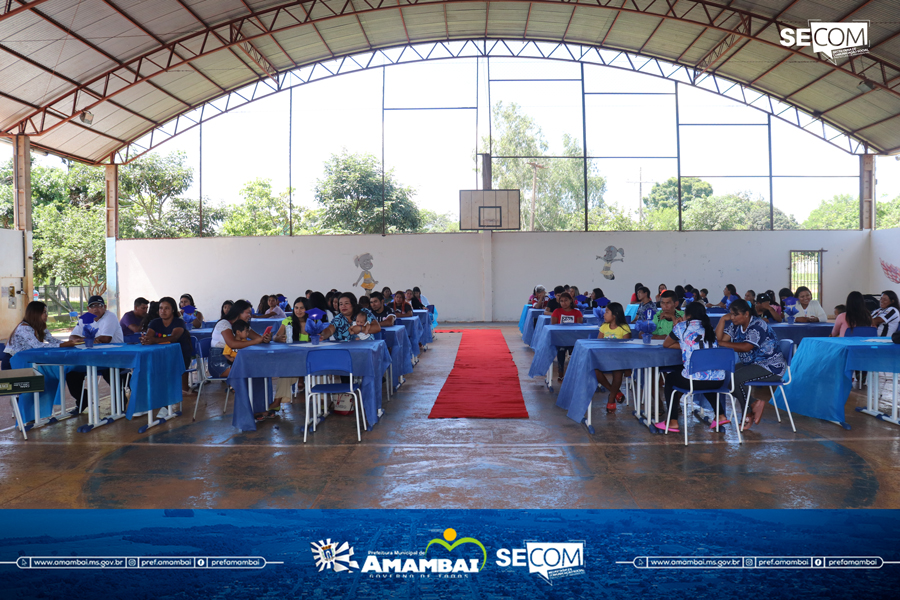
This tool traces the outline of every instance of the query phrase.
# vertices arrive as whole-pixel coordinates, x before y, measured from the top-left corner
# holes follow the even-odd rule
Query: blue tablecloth
[[[561,347],[574,346],[578,339],[596,339],[599,332],[599,325],[546,325],[537,331],[533,339],[535,351],[534,357],[529,372],[530,377],[544,376],[556,357],[557,349]]]
[[[423,334],[421,320],[419,317],[413,316],[415,317],[409,317],[396,319],[394,322],[405,327],[409,338],[412,354],[419,357],[420,351],[419,344],[422,343]]]
[[[682,365],[680,348],[663,348],[661,340],[654,340],[652,344],[645,344],[641,341],[577,340],[564,380],[560,389],[556,405],[567,410],[567,416],[577,422],[582,422],[593,395],[597,390],[597,381],[594,371],[596,369],[606,372],[623,369],[639,369],[643,368]]]
[[[801,340],[808,337],[820,338],[829,337],[834,324],[826,323],[796,323],[794,324],[780,323],[771,325],[779,340],[791,340],[796,344],[800,344]]]
[[[399,385],[399,379],[401,375],[406,375],[413,372],[412,357],[412,351],[407,331],[405,327],[401,325],[386,327],[382,327],[383,338],[387,345],[390,351],[393,370],[393,384],[395,390]]]
[[[413,310],[415,316],[419,317],[422,327],[422,334],[421,343],[426,344],[433,343],[432,324],[432,318],[430,313],[426,310],[420,310]]]
[[[900,345],[887,342],[869,342],[867,338],[810,338],[802,340],[791,364],[792,382],[784,388],[792,412],[816,418],[837,422],[845,425],[845,407],[850,391],[853,371],[900,372]]]
[[[522,338],[526,345],[530,345],[532,339],[537,317],[544,314],[544,309],[533,309],[528,309]]]
[[[528,311],[531,307],[531,304],[524,305],[520,316],[518,325],[520,332],[524,333],[525,322]]]
[[[93,349],[79,348],[42,348],[23,351],[12,357],[12,368],[26,368],[35,363],[66,365],[76,367],[93,366],[109,368],[132,369],[131,394],[127,408],[127,418],[131,419],[135,412],[142,412],[182,402],[181,376],[184,372],[184,364],[180,345],[174,344],[142,346],[138,345],[99,345]],[[45,380],[45,391],[40,394],[41,414],[47,417],[56,397],[59,383],[58,376]],[[33,419],[33,398],[30,394],[19,398],[20,410],[25,421],[31,420],[26,415],[26,411]],[[48,369],[58,372],[58,367]]]
[[[251,329],[259,334],[263,334],[266,328],[270,326],[272,327],[272,335],[274,336],[277,332],[283,319],[272,318],[268,319],[264,318],[259,318],[253,317],[250,323]]]
[[[353,375],[363,377],[362,387],[363,399],[367,421],[370,426],[378,422],[378,411],[382,404],[382,393],[381,378],[392,359],[386,343],[382,340],[347,342],[324,342],[316,347],[309,343],[289,344],[260,344],[239,350],[228,377],[228,382],[235,390],[233,425],[243,431],[251,431],[256,429],[254,414],[265,410],[265,386],[269,387],[268,398],[272,401],[271,377],[301,377],[306,375],[306,354],[313,350],[324,350],[345,349],[350,351],[353,362]],[[247,382],[249,378],[253,378],[254,405],[251,412]]]
[[[212,334],[214,327],[207,328],[207,327],[194,329],[189,332],[191,335],[200,339],[210,338]]]
[[[550,315],[541,314],[537,318],[531,339],[530,347],[536,350],[536,341],[540,335],[543,328],[551,323],[552,316]],[[583,317],[583,324],[588,325],[593,325],[599,329],[599,318],[592,314],[585,314]]]

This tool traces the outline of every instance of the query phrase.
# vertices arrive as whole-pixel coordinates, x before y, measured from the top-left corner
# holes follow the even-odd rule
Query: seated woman
[[[269,295],[265,293],[261,298],[254,315],[259,316],[264,315],[268,308],[268,303]]]
[[[734,377],[735,389],[734,395],[741,407],[745,405],[749,395],[749,388],[746,384],[753,381],[774,382],[780,381],[787,367],[785,359],[779,348],[777,336],[765,320],[756,315],[752,307],[745,300],[735,300],[731,305],[728,312],[721,318],[716,327],[716,335],[719,347],[735,349],[741,362],[736,365]],[[743,428],[747,429],[760,422],[767,399],[756,399],[751,405],[751,414],[745,414]]]
[[[573,298],[569,292],[564,292],[557,297],[560,307],[553,312],[551,316],[551,324],[555,325],[560,324],[574,324],[583,323],[583,315],[578,309],[574,308],[574,302]],[[566,356],[567,353],[572,354],[573,346],[558,348],[557,358],[558,366],[558,381],[561,383],[564,377]]]
[[[589,305],[591,309],[598,308],[599,306],[597,302],[599,299],[604,297],[604,291],[600,288],[594,288],[591,293],[589,297],[590,301]]]
[[[580,289],[576,286],[570,286],[568,292],[572,298],[573,302],[573,307],[578,304],[577,298],[580,294]]]
[[[331,298],[329,306],[329,318],[330,322],[340,314],[339,305],[339,301],[341,294],[338,292],[333,292]],[[404,292],[397,292],[402,295]]]
[[[309,310],[318,309],[325,314],[322,318],[323,322],[327,322],[329,319],[328,312],[329,314],[329,306],[325,296],[321,292],[315,291],[310,295]]]
[[[604,313],[604,321],[599,330],[598,339],[617,339],[624,340],[631,339],[631,331],[626,319],[622,305],[616,302],[608,304]],[[627,370],[617,370],[607,374],[595,369],[595,373],[598,383],[610,391],[606,408],[608,413],[615,412],[617,403],[622,403],[625,399],[624,395],[619,391],[623,377],[627,374]]]
[[[414,310],[423,310],[425,307],[419,299],[414,294],[413,290],[409,289],[405,291],[405,298],[407,302],[411,305]]]
[[[48,316],[47,306],[44,302],[32,301],[26,307],[24,318],[13,330],[5,348],[1,355],[4,370],[9,369],[9,358],[22,351],[34,348],[40,348],[45,346],[53,348],[76,346],[76,341],[63,341],[54,337],[47,329],[46,323]]]
[[[748,302],[748,303],[752,305],[756,303],[756,294],[754,290],[747,290],[744,295],[744,300]]]
[[[690,389],[690,376],[687,366],[694,350],[718,347],[715,331],[703,305],[699,302],[692,302],[686,307],[684,321],[676,323],[672,331],[662,345],[667,348],[680,348],[685,369],[679,371],[665,373],[664,401],[673,403],[671,415],[668,425],[668,432],[679,432],[678,418],[681,412],[681,392],[675,392],[675,397],[671,398],[675,387]],[[704,371],[693,375],[693,389],[698,390],[721,388],[725,375],[724,371]],[[710,427],[713,431],[717,427],[730,422],[724,412],[724,403],[720,403],[720,413]],[[716,401],[716,394],[705,394],[712,407]],[[656,423],[657,429],[666,430],[666,422]]]
[[[872,325],[877,328],[877,336],[891,338],[897,330],[900,323],[900,305],[897,294],[891,290],[885,290],[881,296],[879,309],[872,313]]]
[[[531,302],[532,308],[544,309],[547,304],[549,299],[547,295],[546,289],[543,285],[539,285],[534,288],[534,292],[531,298]]]
[[[172,297],[162,297],[159,302],[159,317],[149,323],[147,331],[141,338],[141,344],[147,345],[176,343],[180,345],[185,369],[189,368],[192,359],[193,349],[191,337],[183,320],[178,315],[178,306]],[[192,394],[188,381],[188,373],[184,372],[182,376],[182,382],[183,394]]]
[[[759,317],[764,319],[770,323],[778,323],[782,322],[783,316],[781,312],[776,310],[776,308],[772,303],[772,299],[767,293],[761,293],[756,298],[755,311]]]
[[[239,340],[233,335],[232,324],[239,319],[249,323],[252,315],[252,305],[244,300],[237,300],[224,318],[218,321],[212,332],[210,354],[208,360],[208,369],[211,377],[218,378],[228,377],[231,365],[223,354],[223,350],[227,346],[233,350],[237,350],[262,343],[268,343],[271,339],[271,334],[263,336],[251,330],[248,339],[244,341]]]
[[[411,317],[414,316],[413,309],[411,305],[406,300],[404,292],[398,290],[395,294],[392,309],[393,313],[399,318]]]
[[[412,291],[413,291],[414,297],[420,301],[423,307],[427,307],[430,303],[426,297],[422,294],[421,289],[417,286],[415,286]]]
[[[666,290],[667,292],[667,288],[666,284],[662,283],[658,285],[658,292],[656,296],[655,297],[655,302],[660,302],[662,295]]]
[[[802,323],[806,323],[827,322],[828,318],[824,310],[818,302],[812,299],[812,294],[809,288],[803,286],[798,287],[794,295],[799,300],[795,307],[798,311],[795,318],[795,322]]]
[[[637,303],[637,291],[644,286],[643,284],[639,282],[634,285],[634,292],[632,295],[630,299],[630,304],[634,304]]]
[[[219,320],[224,319],[231,307],[233,306],[234,302],[230,300],[223,301],[220,311],[220,315]]]
[[[155,301],[150,301],[148,310],[143,320],[141,329],[142,333],[146,333],[150,323],[159,317],[159,302]]]
[[[304,297],[297,297],[294,302],[291,316],[292,332],[292,343],[309,341],[309,337],[306,333],[305,328],[307,317],[306,313],[309,301]],[[271,410],[280,410],[282,402],[290,402],[292,395],[292,386],[297,383],[303,390],[303,381],[296,377],[279,377],[275,390],[273,403],[269,406]],[[282,323],[273,339],[277,342],[287,342],[287,327]]]
[[[738,299],[736,288],[733,284],[727,284],[723,290],[724,296],[718,304],[714,305],[707,305],[707,309],[712,306],[722,308],[728,308],[731,303],[732,302]]]
[[[361,333],[372,334],[380,332],[381,328],[379,323],[369,309],[359,309],[355,295],[349,292],[339,295],[339,313],[332,322],[321,334],[322,340],[330,337],[336,341],[349,341],[353,335],[357,335]],[[366,316],[366,325],[361,327],[354,322],[354,315],[361,311]],[[398,291],[397,296],[402,296],[403,292]]]
[[[195,310],[193,314],[193,319],[190,325],[194,328],[201,328],[203,321],[203,314],[198,310],[196,310],[196,306],[192,297],[190,294],[184,294],[180,297],[179,304],[179,314],[183,320],[185,317],[184,313],[182,309],[187,306],[193,306]]]
[[[872,326],[872,319],[871,315],[866,307],[863,295],[859,291],[854,291],[849,293],[845,305],[845,312],[837,316],[831,333],[831,337],[844,337],[848,328],[863,327],[868,327]]]
[[[267,302],[268,306],[262,318],[273,318],[282,319],[286,318],[286,314],[279,304],[277,295],[269,295]]]

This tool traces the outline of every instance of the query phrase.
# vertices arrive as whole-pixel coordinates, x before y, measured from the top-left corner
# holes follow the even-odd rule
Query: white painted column
[[[106,231],[105,247],[106,255],[107,308],[120,317],[119,310],[119,290],[117,272],[116,249],[116,241],[119,230],[118,194],[119,190],[118,165],[112,164],[105,167]]]
[[[492,230],[482,230],[478,232],[481,245],[482,267],[482,321],[487,322],[493,322],[493,272],[492,265],[493,261],[492,250]]]
[[[17,308],[23,317],[25,308],[32,299],[34,286],[33,277],[33,235],[32,212],[31,167],[31,157],[30,138],[26,135],[15,135],[13,141],[13,181],[14,203],[14,229],[23,232],[23,270],[24,274],[20,292],[21,296]]]

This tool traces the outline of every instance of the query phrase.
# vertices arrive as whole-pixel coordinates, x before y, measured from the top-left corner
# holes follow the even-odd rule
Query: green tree
[[[524,229],[530,228],[532,194],[535,190],[534,230],[580,230],[584,228],[584,158],[580,140],[565,133],[563,139],[563,155],[572,159],[500,158],[492,160],[492,186],[496,189],[519,189],[521,193],[521,216]],[[508,105],[498,102],[492,109],[494,128],[492,151],[495,156],[532,157],[545,155],[549,148],[542,131],[533,118],[521,112],[519,106],[514,103]],[[588,216],[590,229],[631,228],[625,215],[619,211],[611,211],[604,203],[603,196],[606,191],[606,182],[595,163],[588,165]],[[534,167],[528,163],[540,164],[546,168]],[[486,147],[490,141],[485,137],[482,142]]]
[[[650,210],[662,208],[678,208],[678,177],[672,177],[662,183],[654,183],[649,195],[643,198],[644,206]],[[687,208],[695,198],[703,198],[711,196],[714,192],[711,184],[698,178],[684,177],[682,181],[682,196],[683,210]]]
[[[835,195],[831,200],[823,200],[818,207],[811,212],[803,224],[803,229],[859,229],[860,222],[859,201],[858,197],[847,194]]]
[[[123,237],[179,237],[199,227],[190,227],[184,232],[184,224],[179,225],[174,223],[168,209],[170,201],[180,197],[191,185],[193,180],[193,169],[186,164],[187,156],[182,150],[165,155],[150,153],[120,169],[119,176],[120,209],[124,216],[120,227]],[[183,203],[180,210],[184,210]]]
[[[421,225],[421,217],[419,209],[412,199],[415,193],[412,188],[402,186],[396,179],[392,170],[382,174],[382,168],[375,156],[367,154],[349,154],[345,148],[340,154],[334,154],[324,164],[324,178],[317,181],[315,189],[315,198],[323,210],[321,224],[323,231],[331,233],[364,233],[371,234],[382,233],[384,218],[384,231],[388,233],[416,231]]]
[[[421,222],[419,228],[415,231],[418,233],[459,232],[459,218],[455,215],[448,213],[440,214],[434,211],[427,209],[419,209]]]
[[[105,272],[105,232],[104,211],[102,207],[77,206],[67,206],[60,210],[54,205],[36,206],[33,213],[35,228],[34,240],[35,262],[35,273],[70,284],[85,284],[90,294],[102,294],[106,291]]]
[[[703,196],[695,197],[687,208],[682,211],[683,224],[684,230],[770,230],[770,203],[760,199],[753,199],[748,191],[735,194],[728,194],[721,196]],[[798,229],[798,224],[794,218],[774,208],[775,229]]]
[[[290,213],[293,218],[293,233],[316,233],[315,228],[310,223],[311,211],[299,206],[293,206],[293,212],[290,211],[290,190],[286,190],[277,196],[273,193],[271,179],[257,178],[245,184],[240,191],[243,202],[231,210],[223,224],[223,234],[231,236],[268,236],[289,235],[291,223]]]
[[[876,225],[878,229],[895,228],[900,227],[900,195],[891,201],[884,200],[877,203],[876,208]]]

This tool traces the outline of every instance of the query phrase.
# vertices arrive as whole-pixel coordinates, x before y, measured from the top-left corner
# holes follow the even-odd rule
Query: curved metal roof
[[[713,75],[739,83],[799,109],[860,143],[871,153],[900,153],[900,0],[722,0],[717,2],[698,0],[325,0],[294,2],[276,0],[6,0],[0,6],[0,135],[29,134],[35,147],[90,163],[119,162],[129,144],[208,103],[258,81],[276,91],[287,84],[287,74],[304,66],[380,48],[453,40],[530,40],[623,51],[680,65],[695,78]],[[869,52],[832,61],[808,47],[786,48],[780,44],[780,29],[804,27],[814,20],[830,22],[868,20]],[[81,121],[85,110],[94,115],[91,124]]]

